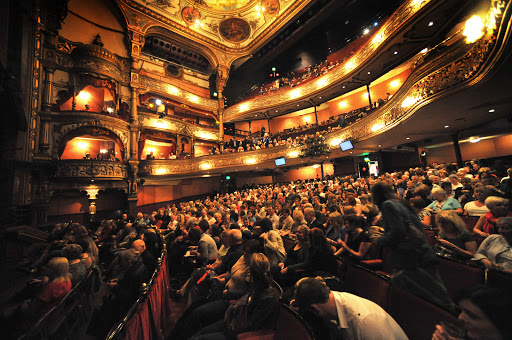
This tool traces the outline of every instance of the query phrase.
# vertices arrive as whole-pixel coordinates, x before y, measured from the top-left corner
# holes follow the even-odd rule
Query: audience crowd
[[[133,219],[124,214],[118,220],[104,220],[89,229],[74,223],[57,225],[50,233],[48,243],[34,246],[26,265],[37,277],[17,296],[22,303],[4,312],[3,318],[25,326],[57,303],[91,270],[96,271],[104,283],[99,291],[104,301],[93,319],[95,333],[105,332],[125,312],[138,296],[140,284],[148,280],[156,266],[163,247],[161,234],[166,234],[169,267],[175,288],[170,294],[175,300],[183,299],[192,311],[176,325],[172,338],[215,338],[275,326],[278,300],[291,302],[300,310],[306,309],[322,319],[337,320],[342,333],[355,332],[333,306],[354,304],[372,310],[397,338],[404,338],[403,332],[390,316],[364,299],[325,290],[317,300],[305,298],[293,285],[303,277],[332,277],[339,273],[338,262],[357,263],[370,258],[370,248],[378,246],[388,248],[393,267],[392,282],[404,289],[442,306],[454,314],[458,309],[448,295],[437,270],[437,256],[444,256],[481,265],[486,268],[512,273],[512,259],[510,252],[512,241],[511,180],[512,169],[508,169],[506,178],[501,168],[481,167],[478,161],[470,161],[460,168],[453,164],[437,164],[429,167],[384,174],[378,177],[360,178],[328,176],[324,179],[298,181],[285,184],[256,186],[200,200],[169,205],[151,213],[140,212]],[[490,319],[493,331],[504,339],[510,336],[510,327]],[[436,231],[434,248],[429,245],[422,233],[423,229]],[[473,230],[468,231],[463,216],[471,216],[478,220]],[[245,307],[247,318],[242,327],[238,327],[240,313],[235,309]],[[434,338],[447,339],[445,329],[439,325]],[[462,319],[468,308],[461,299]],[[311,282],[304,286],[304,292],[318,284]]]

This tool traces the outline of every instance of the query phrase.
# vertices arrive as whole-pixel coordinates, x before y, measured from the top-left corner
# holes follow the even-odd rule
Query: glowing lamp
[[[483,21],[479,16],[475,15],[466,21],[466,22],[463,34],[466,38],[466,43],[468,44],[472,43],[476,41],[483,36],[484,32],[484,26],[485,26]]]
[[[78,94],[78,98],[79,98],[84,101],[87,101],[90,97],[90,93],[86,91],[82,91]]]
[[[80,141],[82,142],[78,142],[77,144],[78,148],[82,149],[83,150],[87,149],[88,145],[88,143],[86,142]]]

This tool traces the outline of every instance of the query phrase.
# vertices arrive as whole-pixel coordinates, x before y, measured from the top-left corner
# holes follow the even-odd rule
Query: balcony
[[[55,163],[57,168],[54,176],[57,178],[85,178],[90,179],[94,178],[103,179],[127,179],[129,174],[127,165],[116,161],[110,161],[96,160],[92,159],[88,160],[84,159],[85,160],[61,160]]]

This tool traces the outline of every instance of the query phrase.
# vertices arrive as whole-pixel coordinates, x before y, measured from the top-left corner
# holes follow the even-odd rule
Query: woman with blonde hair
[[[465,259],[473,256],[477,250],[477,246],[476,242],[467,230],[465,223],[454,211],[445,210],[438,213],[436,217],[436,222],[439,229],[439,237],[436,238],[438,243],[435,249],[444,256]]]
[[[338,245],[338,241],[344,240],[346,236],[346,230],[343,228],[344,224],[344,220],[342,215],[338,212],[334,212],[329,215],[328,222],[328,226],[325,233],[325,237],[327,238],[327,242],[332,246],[337,247]]]
[[[474,233],[484,237],[486,237],[492,234],[497,234],[498,232],[496,225],[497,220],[502,217],[508,217],[512,216],[509,206],[509,201],[503,198],[495,196],[490,196],[485,199],[485,206],[490,210],[486,214],[482,215],[476,224],[473,230]]]

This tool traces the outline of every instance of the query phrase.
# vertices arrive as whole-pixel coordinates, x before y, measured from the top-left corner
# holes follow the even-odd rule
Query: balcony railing
[[[56,163],[56,168],[55,177],[62,178],[101,178],[116,179],[114,178],[123,179],[128,178],[128,166],[118,161],[107,161],[90,159],[90,160],[85,159],[81,160],[61,160]]]

